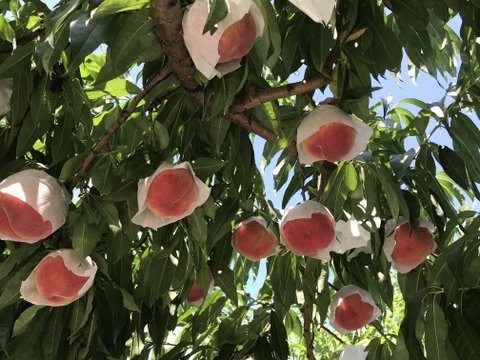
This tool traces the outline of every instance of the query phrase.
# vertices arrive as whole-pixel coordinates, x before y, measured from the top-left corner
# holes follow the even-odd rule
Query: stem
[[[337,335],[332,331],[325,326],[326,325],[321,325],[321,328],[327,332],[332,336],[338,341],[344,345],[347,343],[344,341]]]
[[[313,341],[311,331],[311,322],[312,322],[309,310],[309,306],[307,300],[305,300],[301,310],[303,314],[304,320],[304,329],[303,333],[306,345],[307,358],[310,360],[314,360],[316,359],[314,355],[313,348]]]
[[[319,202],[324,192],[330,177],[333,172],[337,167],[338,166],[334,163],[328,162],[329,161],[324,161],[320,169],[320,182],[318,190],[317,199]]]
[[[168,63],[155,78],[137,95],[133,99],[129,106],[125,109],[117,120],[108,130],[99,142],[85,159],[79,171],[68,185],[66,189],[71,193],[79,181],[83,179],[87,169],[94,159],[107,144],[110,139],[116,132],[128,119],[133,113],[142,99],[151,92],[154,87],[168,76],[172,71],[172,70]]]

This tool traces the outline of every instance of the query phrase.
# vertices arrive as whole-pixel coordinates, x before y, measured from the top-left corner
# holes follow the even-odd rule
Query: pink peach
[[[278,242],[276,237],[272,230],[266,228],[267,225],[265,220],[257,218],[250,218],[237,225],[235,229],[232,242],[234,247],[241,255],[250,260],[256,261],[276,253],[277,245]]]
[[[240,59],[248,53],[252,47],[255,41],[257,35],[256,34],[255,20],[251,12],[247,12],[241,20],[235,22],[224,31],[218,42],[218,52],[220,56],[218,63],[224,63],[236,59]]]
[[[173,218],[180,216],[189,210],[195,202],[198,192],[195,182],[192,175],[189,171],[182,169],[176,169],[174,170],[166,170],[157,175],[149,187],[146,200],[146,204],[151,211],[160,217]]]
[[[340,123],[333,122],[320,127],[318,131],[317,131],[301,143],[301,145],[305,151],[312,156],[319,158],[325,159],[332,162],[338,161],[344,158],[350,151],[354,145],[356,133],[353,127]]]

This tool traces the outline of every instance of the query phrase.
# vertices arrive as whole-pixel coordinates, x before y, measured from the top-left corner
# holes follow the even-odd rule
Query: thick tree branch
[[[305,300],[301,310],[303,314],[304,320],[304,329],[303,333],[306,345],[307,358],[310,360],[314,360],[316,359],[314,355],[313,346],[313,341],[311,333],[311,322],[312,322],[309,310],[309,306],[307,300]]]
[[[110,139],[116,132],[122,124],[124,124],[133,113],[142,99],[151,92],[153,88],[171,74],[172,68],[167,64],[155,78],[137,95],[133,99],[129,106],[122,113],[115,123],[107,131],[100,141],[85,159],[79,171],[68,185],[67,188],[71,193],[79,181],[82,180],[88,167],[93,161],[96,156],[107,144]]]
[[[202,105],[204,96],[202,87],[196,81],[194,76],[195,72],[195,68],[180,32],[182,26],[183,12],[180,4],[180,0],[150,0],[150,13],[156,24],[156,34],[159,41],[167,55],[173,71],[177,74],[182,85],[196,106]]]
[[[276,100],[310,92],[327,85],[330,80],[326,78],[318,76],[313,78],[304,80],[300,82],[289,84],[274,88],[262,90],[257,92],[249,92],[244,96],[237,99],[231,107],[232,112],[236,112],[238,113],[261,105],[268,102]]]

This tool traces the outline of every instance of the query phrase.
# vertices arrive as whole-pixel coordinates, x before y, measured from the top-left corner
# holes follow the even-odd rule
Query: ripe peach
[[[211,79],[215,76],[220,77],[237,69],[241,66],[241,58],[249,52],[257,38],[263,34],[265,23],[262,13],[256,4],[250,0],[228,0],[229,9],[227,16],[216,25],[216,30],[213,34],[209,31],[203,33],[209,12],[209,0],[196,0],[184,13],[182,25],[185,44],[197,70],[207,79]]]
[[[297,130],[297,148],[299,155],[299,161],[304,164],[311,164],[320,160],[327,160],[332,162],[343,160],[350,161],[361,152],[365,149],[367,143],[373,132],[371,128],[366,124],[336,107],[331,105],[322,105],[314,110],[302,120]]]
[[[243,256],[249,260],[256,261],[277,253],[277,237],[270,227],[267,230],[267,223],[265,220],[258,218],[251,217],[238,224],[235,228],[233,236],[232,244],[237,251]]]
[[[333,245],[335,239],[334,220],[329,210],[319,203],[314,201],[308,200],[291,208],[285,213],[280,225],[281,242],[291,251],[298,255],[305,255],[316,258],[326,260],[330,258],[329,253]]]
[[[385,240],[383,249],[388,260],[392,262],[392,267],[401,273],[407,273],[423,262],[428,255],[436,249],[436,244],[433,238],[434,224],[420,218],[419,223],[419,232],[415,231],[410,225],[407,220],[401,217],[394,231],[392,230],[393,220],[389,220],[386,225],[386,233],[390,234]]]
[[[151,211],[160,217],[173,218],[180,216],[192,207],[197,197],[198,190],[193,177],[189,171],[182,169],[176,169],[174,170],[167,170],[160,173],[153,180],[149,188],[146,200],[146,204]]]
[[[93,284],[94,278],[97,270],[97,266],[89,256],[80,263],[76,258],[73,249],[59,249],[51,252],[41,260],[30,274],[26,280],[21,283],[20,292],[22,298],[31,303],[37,305],[54,306],[54,307],[66,305],[76,300],[85,294]]]
[[[201,206],[209,198],[210,190],[201,180],[196,177],[191,165],[187,162],[176,165],[175,166],[164,161],[152,175],[138,182],[137,200],[139,209],[132,219],[133,223],[156,230],[158,228],[177,221],[189,215],[194,211],[196,207]]]
[[[380,315],[380,311],[373,301],[372,297],[368,292],[353,285],[349,285],[340,289],[333,298],[330,307],[330,323],[336,330],[342,334],[357,330],[371,322]]]
[[[47,300],[60,303],[69,303],[75,298],[79,291],[85,284],[89,278],[88,276],[78,276],[66,267],[63,259],[60,255],[55,257],[46,257],[38,266],[35,273],[35,281],[39,294]]]
[[[25,242],[33,242],[36,240],[44,238],[52,233],[52,225],[49,220],[44,221],[41,215],[36,211],[27,203],[9,194],[0,193],[0,233],[9,238],[21,239]]]
[[[307,153],[317,158],[325,159],[332,162],[340,160],[348,154],[354,145],[356,135],[353,127],[340,123],[330,123],[320,127],[318,131],[317,131],[300,144]]]
[[[220,56],[218,63],[224,63],[236,59],[240,59],[248,53],[254,44],[256,36],[255,20],[251,12],[247,12],[241,20],[237,21],[228,27],[223,33],[218,42],[218,52]]]
[[[0,183],[0,239],[30,243],[34,243],[47,237],[65,223],[70,197],[65,188],[58,183],[56,179],[43,171],[30,169],[18,172],[8,177]]]
[[[190,305],[198,307],[202,305],[204,300],[208,294],[212,291],[214,284],[213,276],[211,272],[210,268],[207,267],[208,276],[210,280],[207,295],[204,295],[204,294],[199,284],[195,278],[195,280],[190,291],[188,296],[186,300],[186,302]]]

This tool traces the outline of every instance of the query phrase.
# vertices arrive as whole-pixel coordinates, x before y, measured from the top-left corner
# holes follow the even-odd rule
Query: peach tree
[[[480,172],[480,133],[477,115],[480,110],[479,62],[480,0],[194,0],[63,0],[59,2],[4,0],[0,6],[0,359],[310,359],[480,359],[480,219],[478,211]],[[402,64],[409,66],[403,81],[416,81],[419,75],[447,84],[434,103],[407,96],[396,104],[375,94],[387,76],[399,80]],[[281,194],[279,201],[266,196],[273,190]],[[263,170],[274,165],[273,175]]]

